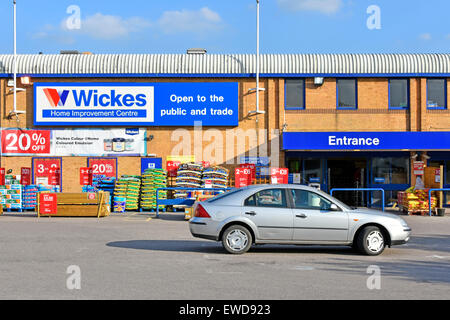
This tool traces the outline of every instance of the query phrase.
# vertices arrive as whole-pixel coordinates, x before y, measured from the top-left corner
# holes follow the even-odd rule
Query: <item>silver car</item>
[[[242,254],[249,250],[252,244],[280,244],[335,245],[352,246],[363,254],[372,255],[380,255],[386,246],[405,244],[410,239],[411,229],[401,217],[395,215],[368,209],[352,208],[327,194],[314,188],[300,185],[254,185],[247,187],[233,190],[203,202],[196,203],[194,210],[194,216],[189,222],[190,230],[193,236],[222,242],[223,246],[229,253]]]

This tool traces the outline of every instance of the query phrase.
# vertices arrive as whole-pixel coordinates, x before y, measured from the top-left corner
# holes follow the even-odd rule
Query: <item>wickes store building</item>
[[[259,110],[256,106],[256,55],[200,54],[41,54],[37,55],[19,55],[17,61],[17,108],[13,106],[12,81],[14,64],[12,55],[0,55],[0,103],[2,134],[1,167],[20,175],[20,167],[31,167],[34,182],[47,183],[52,180],[60,184],[63,191],[80,192],[79,167],[97,167],[98,173],[115,176],[138,174],[148,166],[166,166],[168,161],[183,157],[233,168],[242,162],[253,160],[258,166],[288,167],[290,173],[300,173],[301,183],[317,183],[325,191],[335,188],[380,187],[388,191],[387,198],[394,197],[396,192],[415,184],[413,162],[422,161],[428,166],[444,166],[442,178],[446,187],[450,187],[450,121],[449,98],[450,54],[397,54],[261,55],[260,62]],[[51,168],[57,168],[57,177],[50,176]],[[349,202],[358,201],[348,197]]]

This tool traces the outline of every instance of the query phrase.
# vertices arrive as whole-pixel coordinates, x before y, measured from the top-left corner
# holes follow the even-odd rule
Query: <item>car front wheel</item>
[[[360,252],[367,255],[375,256],[381,254],[384,250],[386,245],[384,236],[382,231],[378,227],[374,226],[368,226],[361,231],[358,236],[356,240],[356,245]]]
[[[233,225],[226,229],[222,237],[222,242],[223,246],[229,253],[236,254],[241,254],[247,252],[250,248],[252,244],[252,236],[248,229],[242,226],[238,225]]]

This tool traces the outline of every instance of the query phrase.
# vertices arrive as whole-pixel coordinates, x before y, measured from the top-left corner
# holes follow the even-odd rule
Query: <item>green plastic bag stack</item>
[[[137,211],[139,208],[139,200],[141,181],[141,176],[136,176],[122,175],[122,177],[116,181],[114,192],[114,197],[125,197],[126,199],[125,210],[130,211]]]
[[[163,169],[146,169],[142,176],[141,194],[140,201],[140,206],[142,210],[156,210],[156,190],[159,188],[167,188],[167,172]],[[159,199],[167,199],[167,190],[159,190]],[[166,205],[159,205],[159,209],[164,209]]]

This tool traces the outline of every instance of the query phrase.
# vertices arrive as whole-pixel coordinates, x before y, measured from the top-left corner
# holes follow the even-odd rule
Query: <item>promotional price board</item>
[[[115,158],[89,158],[88,161],[88,166],[93,169],[92,170],[92,174],[95,175],[103,175],[107,177],[117,177],[117,159]]]
[[[26,167],[22,167],[21,170],[21,184],[24,185],[30,185],[32,180],[31,177],[31,168]]]
[[[39,209],[39,213],[43,215],[53,215],[57,214],[57,194],[51,193],[41,193],[40,196]]]
[[[424,161],[414,161],[413,164],[413,169],[414,175],[424,175],[424,168],[425,164]]]
[[[289,170],[286,168],[271,168],[271,183],[274,184],[287,184],[288,182],[288,176]]]
[[[181,163],[180,161],[175,161],[171,160],[166,162],[166,166],[168,177],[175,177],[177,176],[177,172],[178,168]]]
[[[240,167],[243,168],[247,168],[251,170],[252,180],[255,180],[256,178],[256,164],[252,163],[243,163],[245,164],[240,164]]]
[[[235,168],[235,187],[238,188],[247,186],[252,184],[252,173],[250,168]]]
[[[33,163],[34,175],[35,183],[39,184],[40,183],[46,185],[60,185],[61,177],[61,159],[57,158],[34,158]]]
[[[1,133],[1,148],[2,154],[8,155],[12,155],[33,154],[46,154],[50,153],[51,141],[51,130],[33,130],[11,129],[4,129]]]
[[[93,172],[92,168],[88,167],[81,167],[80,170],[80,185],[92,185],[93,181],[93,176],[92,172]]]
[[[0,185],[5,185],[5,172],[6,174],[5,168],[0,168]]]

